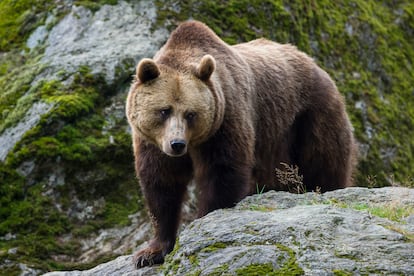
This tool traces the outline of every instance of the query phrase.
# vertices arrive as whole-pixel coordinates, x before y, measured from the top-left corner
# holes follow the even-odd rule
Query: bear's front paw
[[[134,256],[133,260],[136,268],[141,268],[147,266],[151,266],[155,264],[158,264],[163,263],[164,259],[164,255],[161,246],[160,246],[155,243],[151,243],[148,247],[141,250],[137,252]]]

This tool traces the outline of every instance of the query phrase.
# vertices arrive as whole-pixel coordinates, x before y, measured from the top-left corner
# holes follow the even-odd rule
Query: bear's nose
[[[172,140],[170,143],[172,150],[173,148],[174,153],[178,154],[182,153],[186,146],[186,142],[183,140]]]

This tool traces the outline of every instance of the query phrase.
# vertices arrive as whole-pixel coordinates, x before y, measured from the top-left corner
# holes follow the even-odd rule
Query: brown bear
[[[326,72],[316,65],[312,59],[291,45],[284,45],[262,39],[232,46],[225,43],[204,24],[196,21],[190,21],[181,24],[171,35],[167,42],[152,59],[144,59],[139,62],[135,78],[128,95],[126,113],[132,132],[136,169],[155,231],[155,238],[149,242],[149,246],[135,254],[136,267],[140,267],[163,262],[164,256],[172,250],[175,242],[182,203],[188,182],[194,179],[198,189],[198,215],[202,216],[215,209],[231,207],[243,198],[259,189],[288,190],[286,186],[279,182],[275,173],[275,168],[283,169],[281,163],[297,165],[307,191],[313,191],[320,187],[321,192],[351,186],[356,152],[351,125],[346,112],[343,98]]]

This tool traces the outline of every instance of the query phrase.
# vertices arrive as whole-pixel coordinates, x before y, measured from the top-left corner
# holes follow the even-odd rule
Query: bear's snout
[[[176,155],[180,155],[186,152],[186,141],[181,139],[175,139],[170,142],[170,144],[171,148]]]

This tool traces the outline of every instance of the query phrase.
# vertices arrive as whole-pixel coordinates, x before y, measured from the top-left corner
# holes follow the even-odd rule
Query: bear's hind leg
[[[310,111],[303,114],[295,121],[297,134],[295,142],[292,146],[292,149],[301,174],[303,174],[303,180],[306,191],[319,191],[323,192],[346,187],[351,185],[352,179],[353,162],[355,147],[350,125],[346,115],[342,108],[328,110],[324,107],[324,111],[318,112]]]

